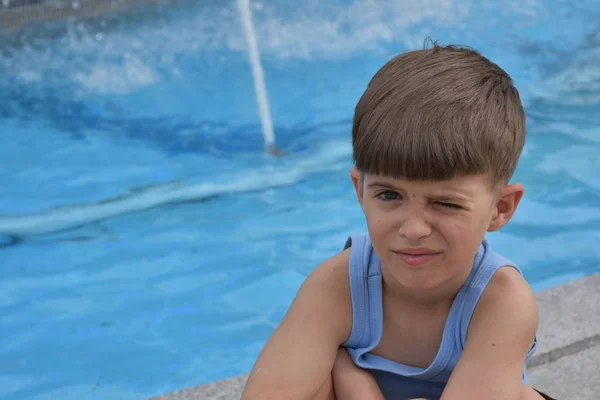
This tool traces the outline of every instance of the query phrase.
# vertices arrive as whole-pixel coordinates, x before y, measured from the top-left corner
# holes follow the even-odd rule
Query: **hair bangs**
[[[361,136],[355,144],[355,164],[358,169],[366,173],[412,180],[438,181],[450,179],[457,176],[482,173],[488,170],[489,166],[485,159],[476,156],[481,152],[468,151],[481,144],[468,118],[462,118],[460,113],[452,115],[442,112],[425,112],[421,109],[409,108],[393,115],[385,110],[379,109],[387,114],[384,119],[375,112],[364,115],[360,124],[369,134]]]

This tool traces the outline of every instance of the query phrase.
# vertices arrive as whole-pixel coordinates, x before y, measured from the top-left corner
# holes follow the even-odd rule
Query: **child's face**
[[[353,168],[351,174],[361,206],[365,214],[372,244],[382,263],[383,272],[404,286],[418,288],[434,288],[451,280],[466,277],[470,271],[476,253],[486,232],[499,229],[511,218],[523,194],[523,187],[518,183],[493,190],[487,174],[459,177],[444,181],[411,181],[366,174],[362,180],[359,172]]]

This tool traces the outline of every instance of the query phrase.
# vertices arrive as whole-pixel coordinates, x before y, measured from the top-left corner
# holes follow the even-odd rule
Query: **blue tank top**
[[[424,369],[401,364],[370,353],[381,340],[383,321],[382,292],[382,280],[380,260],[373,249],[368,233],[350,237],[344,248],[352,247],[349,263],[349,273],[352,307],[352,329],[345,346],[356,365],[370,370],[376,380],[386,399],[400,400],[418,398],[439,399],[464,348],[470,320],[480,297],[496,271],[503,266],[512,266],[521,272],[514,263],[491,250],[488,240],[484,239],[477,252],[471,272],[452,304],[444,329],[440,348],[433,362]],[[527,356],[528,361],[538,345],[535,340]],[[523,372],[523,382],[527,383],[526,367]]]

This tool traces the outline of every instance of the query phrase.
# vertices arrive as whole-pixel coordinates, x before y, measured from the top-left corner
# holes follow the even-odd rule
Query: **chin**
[[[422,266],[417,268],[396,263],[391,265],[391,268],[387,268],[389,277],[390,278],[395,280],[403,286],[410,288],[431,289],[439,286],[453,277],[447,276],[441,276],[432,271],[435,267]]]
[[[434,289],[442,285],[447,280],[441,280],[428,278],[422,279],[409,278],[401,282],[402,285],[408,288],[414,289],[418,289],[427,290]]]

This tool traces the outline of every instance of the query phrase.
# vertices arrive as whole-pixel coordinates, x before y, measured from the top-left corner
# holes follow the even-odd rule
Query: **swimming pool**
[[[600,4],[594,1],[509,1],[502,6],[493,1],[404,2],[379,0],[331,1],[325,6],[311,0],[295,7],[282,0],[252,3],[278,145],[289,153],[280,159],[265,155],[244,38],[234,2],[197,2],[189,0],[149,5],[131,12],[83,21],[61,21],[28,26],[14,32],[0,32],[0,258],[3,270],[0,285],[0,397],[11,399],[139,399],[248,372],[268,335],[274,330],[305,276],[321,261],[341,249],[348,234],[366,229],[347,174],[351,164],[350,132],[353,107],[372,74],[391,56],[408,48],[420,48],[426,35],[445,43],[469,44],[501,65],[514,77],[527,107],[529,136],[516,179],[526,184],[526,197],[508,228],[489,236],[494,247],[518,262],[536,291],[600,271],[600,62]]]

